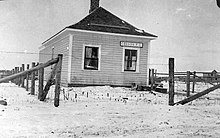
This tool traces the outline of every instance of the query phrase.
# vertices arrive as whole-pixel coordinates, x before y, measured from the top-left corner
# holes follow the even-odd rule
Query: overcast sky
[[[184,71],[188,70],[195,71],[207,71],[215,69],[220,71],[220,8],[217,7],[215,0],[101,0],[100,5],[114,14],[130,23],[131,24],[150,33],[157,35],[159,37],[151,43],[151,59],[150,64],[157,64],[151,67],[157,68],[160,71],[167,71],[168,67],[167,65],[169,57],[175,57],[176,71]],[[65,27],[77,22],[88,15],[89,10],[90,0],[6,0],[0,2],[0,69],[10,69],[23,63],[30,63],[33,61],[38,61],[38,49],[42,42],[58,32]],[[2,51],[21,52],[27,52],[24,54],[6,53]]]

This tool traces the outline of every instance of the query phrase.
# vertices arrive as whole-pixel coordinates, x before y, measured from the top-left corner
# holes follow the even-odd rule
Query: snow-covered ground
[[[199,99],[186,105],[168,106],[168,95],[164,94],[135,91],[127,88],[114,88],[106,86],[100,87],[89,87],[63,88],[60,97],[61,99],[59,108],[54,107],[52,98],[53,94],[52,90],[48,95],[48,98],[46,102],[40,102],[36,96],[29,95],[23,88],[20,88],[11,83],[0,84],[0,100],[5,98],[8,104],[7,106],[0,105],[0,137],[4,138],[11,137],[44,137],[42,138],[59,137],[114,137],[118,138],[123,137],[135,138],[142,137],[166,137],[170,138],[183,137],[220,137],[220,102],[218,98],[213,101],[208,98]],[[175,97],[175,100],[183,99],[184,97],[180,95]],[[213,94],[207,94],[209,95],[213,97]],[[214,92],[219,94],[219,91]]]

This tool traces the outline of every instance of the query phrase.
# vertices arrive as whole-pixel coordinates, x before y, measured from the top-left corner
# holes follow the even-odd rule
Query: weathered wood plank
[[[186,87],[187,97],[191,96],[190,95],[190,71],[187,71],[186,83]]]
[[[54,106],[57,107],[59,106],[60,89],[61,77],[62,63],[62,61],[63,55],[59,54],[58,56],[59,60],[56,71],[55,87],[55,93],[54,102]]]
[[[54,79],[56,70],[57,69],[57,65],[56,63],[53,69],[50,74],[49,78],[44,88],[42,95],[40,99],[40,101],[44,101],[45,100],[47,95],[50,88],[54,83]]]
[[[152,69],[151,72],[151,92],[154,88],[153,89],[154,86],[154,69]]]
[[[29,89],[29,73],[27,73],[26,76],[26,91],[30,90]],[[27,64],[27,70],[29,70],[29,64]]]
[[[194,93],[195,89],[196,77],[196,71],[194,71],[193,76],[193,80],[192,93]]]
[[[169,105],[173,105],[174,103],[174,93],[175,95],[174,90],[174,58],[169,58]]]
[[[19,76],[18,80],[19,78],[18,85],[19,86],[21,86],[22,82],[22,76]],[[22,67],[19,67],[19,72],[22,72]]]
[[[19,84],[19,80],[18,76],[15,80],[15,84],[18,85]],[[19,73],[19,67],[15,67],[15,73]],[[8,80],[7,79],[7,81],[8,81]]]
[[[2,82],[11,80],[23,75],[26,75],[27,73],[31,73],[31,72],[39,70],[40,68],[44,68],[49,66],[53,64],[58,62],[58,58],[54,58],[56,59],[53,59],[41,65],[30,69],[23,72],[20,72],[10,76],[8,76],[4,78],[0,79],[0,83],[2,83]]]
[[[42,99],[41,98],[43,91],[44,75],[44,68],[40,68],[42,69],[39,69],[39,84],[38,95],[38,99]]]
[[[35,72],[34,70],[31,74],[31,95],[35,95]],[[35,62],[32,62],[32,68],[36,67],[35,66]]]
[[[24,88],[24,82],[25,76],[21,76],[21,87]],[[22,64],[22,71],[21,69],[22,73],[25,69],[25,66],[26,65]]]
[[[182,104],[183,105],[196,99],[209,93],[219,88],[220,88],[220,84],[219,84],[217,85],[216,85],[205,90],[201,92],[191,96],[185,99],[175,103],[176,104]]]

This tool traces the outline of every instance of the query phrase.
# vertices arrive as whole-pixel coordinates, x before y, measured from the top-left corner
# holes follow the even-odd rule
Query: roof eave
[[[142,38],[146,38],[152,40],[156,39],[158,36],[151,36],[133,35],[127,34],[111,33],[107,32],[95,31],[85,30],[79,29],[75,29],[66,27],[60,31],[45,41],[43,42],[41,47],[43,46],[54,39],[55,38],[60,35],[66,31],[71,31],[86,32],[90,33],[105,34],[111,35],[124,36],[133,37]]]
[[[56,37],[61,34],[65,31],[67,27],[64,28],[60,31],[52,36],[48,39],[46,41],[42,42],[42,46],[43,45],[47,43]]]
[[[66,27],[65,29],[69,31],[73,31],[84,32],[92,33],[103,34],[113,35],[122,36],[137,37],[142,38],[155,39],[159,36],[152,36],[138,35],[124,34],[118,33],[114,33],[99,31],[93,31],[89,30],[77,29]]]

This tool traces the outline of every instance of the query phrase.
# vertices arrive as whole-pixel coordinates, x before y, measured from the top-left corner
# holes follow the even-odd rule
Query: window
[[[124,65],[124,71],[131,71],[136,72],[137,62],[137,50],[125,49]]]
[[[84,69],[94,70],[98,70],[99,68],[99,47],[85,46],[84,61]]]
[[[141,50],[140,48],[128,47],[123,47],[122,63],[122,72],[132,72],[139,73],[139,65],[140,64],[139,61],[140,63],[139,59],[140,61],[139,55],[140,57],[140,50]]]

